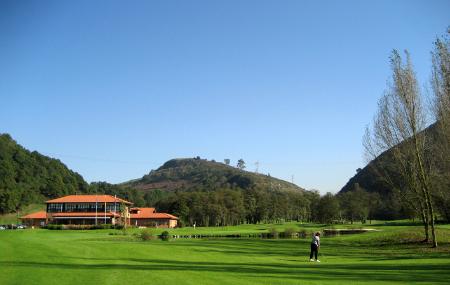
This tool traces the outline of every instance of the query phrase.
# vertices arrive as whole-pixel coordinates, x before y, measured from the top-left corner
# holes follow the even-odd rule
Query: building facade
[[[177,226],[178,218],[172,215],[164,213],[156,213],[155,208],[131,208],[132,203],[114,196],[108,195],[70,195],[55,199],[46,202],[46,210],[21,217],[22,222],[27,225],[35,227],[44,226],[48,224],[79,225],[117,224],[124,225],[151,227],[161,227],[172,228]]]
[[[40,211],[21,217],[22,223],[30,227],[41,227],[46,225],[47,223],[47,215],[46,211]]]
[[[109,195],[71,195],[47,201],[46,203],[47,223],[56,224],[79,224],[84,225],[107,224],[120,224],[129,223],[129,208],[132,204],[131,202]]]
[[[136,208],[130,208],[130,225],[138,227],[154,227],[169,228],[173,228],[177,227],[178,223],[178,218],[170,214],[164,213],[157,213],[154,208]]]

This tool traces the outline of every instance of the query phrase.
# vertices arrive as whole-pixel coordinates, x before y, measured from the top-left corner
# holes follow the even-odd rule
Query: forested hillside
[[[34,203],[40,203],[49,198],[57,197],[70,194],[87,192],[89,186],[79,174],[67,168],[61,161],[42,155],[35,151],[31,152],[25,149],[14,141],[9,134],[0,134],[0,213],[6,213],[13,212],[22,207]]]
[[[414,212],[414,208],[410,201],[408,200],[404,190],[409,187],[406,182],[401,179],[401,168],[394,161],[393,150],[391,149],[379,155],[379,156],[362,169],[359,169],[356,174],[352,177],[340,191],[337,196],[347,193],[352,192],[358,189],[362,189],[368,192],[377,194],[380,200],[373,211],[374,218],[383,219],[413,217],[418,214]],[[450,220],[450,198],[448,194],[448,189],[450,189],[450,170],[447,164],[435,164],[434,177],[435,181],[433,196],[438,213],[446,220]],[[426,155],[427,161],[433,161],[436,151],[435,141],[437,140],[437,124],[433,124],[420,134],[425,137],[428,145]],[[407,141],[397,146],[400,148],[409,147]]]
[[[172,213],[180,217],[182,223],[189,224],[195,224],[203,226],[212,226],[238,224],[245,222],[252,223],[267,221],[296,220],[305,220],[311,217],[311,202],[318,200],[319,195],[305,190],[291,183],[265,175],[249,172],[225,164],[198,158],[190,159],[174,159],[167,162],[159,168],[151,172],[140,179],[121,184],[122,187],[137,189],[144,193],[144,200],[154,204],[158,210]]]
[[[212,191],[225,188],[230,189],[234,188],[247,189],[254,187],[262,187],[273,190],[292,191],[303,191],[303,189],[294,184],[266,175],[245,171],[235,167],[221,163],[198,158],[173,159],[168,161],[156,170],[153,170],[148,174],[139,179],[124,183],[121,185],[142,190],[161,189],[172,191],[178,190],[185,191]]]
[[[134,203],[135,206],[156,206],[159,210],[178,215],[182,224],[213,225],[224,225],[239,224],[245,222],[252,223],[268,221],[297,220],[306,220],[311,218],[314,204],[321,198],[317,192],[309,192],[291,183],[265,175],[244,171],[242,164],[240,168],[199,158],[170,160],[160,167],[139,179],[116,185],[105,182],[94,182],[88,185],[80,175],[67,168],[61,161],[44,156],[35,151],[31,152],[19,145],[7,134],[1,134],[0,139],[0,213],[14,212],[32,203],[42,203],[48,199],[76,193],[92,193],[117,195]]]

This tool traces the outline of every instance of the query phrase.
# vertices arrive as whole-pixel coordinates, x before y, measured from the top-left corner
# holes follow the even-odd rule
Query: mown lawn
[[[272,284],[429,284],[447,284],[450,279],[450,227],[440,225],[439,234],[441,248],[431,249],[426,245],[418,243],[421,228],[413,225],[397,223],[391,225],[377,224],[370,226],[382,231],[348,236],[322,238],[321,263],[308,262],[309,239],[178,239],[165,242],[160,240],[140,241],[132,235],[138,230],[129,231],[128,235],[109,235],[115,230],[81,231],[21,230],[9,231],[0,231],[0,284]],[[252,232],[270,228],[271,224],[221,228],[179,229],[172,232],[178,234],[225,232]],[[277,228],[295,227],[318,230],[322,225],[306,225],[288,224]]]

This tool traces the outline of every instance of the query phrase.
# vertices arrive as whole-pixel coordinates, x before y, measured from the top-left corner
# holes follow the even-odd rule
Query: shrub
[[[63,226],[61,225],[52,224],[48,224],[46,227],[47,229],[52,230],[62,230],[63,228]]]
[[[160,236],[160,238],[164,241],[168,241],[170,239],[170,235],[168,231],[163,231]]]
[[[124,227],[120,229],[122,235],[126,236],[127,234],[128,236],[128,232],[126,228]]]
[[[90,228],[91,229],[103,229],[104,228],[103,225],[99,224],[95,225],[91,225]]]
[[[286,238],[291,238],[297,234],[295,230],[296,229],[291,228],[287,228],[283,233],[283,237]]]
[[[299,237],[304,238],[308,237],[310,234],[304,229],[300,230],[298,233]]]
[[[113,226],[115,225],[107,224],[87,225],[74,225],[76,224],[68,225],[48,224],[45,228],[49,229],[50,230],[85,230],[104,229],[120,229],[124,228],[119,225]]]
[[[151,232],[147,230],[143,230],[142,232],[141,230],[140,236],[139,236],[142,241],[147,241],[151,239],[152,239],[153,236]]]
[[[268,237],[271,238],[278,238],[279,234],[276,228],[270,228],[269,231]]]
[[[115,226],[114,224],[114,228],[119,230],[124,229],[125,229],[124,225],[120,224],[116,224]]]

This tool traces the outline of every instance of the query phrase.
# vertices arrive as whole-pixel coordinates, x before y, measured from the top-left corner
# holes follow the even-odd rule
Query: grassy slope
[[[183,191],[196,186],[206,189],[211,189],[211,184],[204,185],[208,179],[215,181],[214,185],[218,188],[230,188],[229,184],[238,183],[235,179],[240,180],[244,178],[249,179],[251,184],[255,184],[262,188],[268,189],[271,188],[288,191],[303,191],[304,189],[292,183],[273,177],[244,170],[240,170],[235,167],[203,159],[198,160],[196,159],[185,158],[181,159],[173,159],[166,162],[159,168],[146,175],[139,179],[136,179],[119,184],[121,186],[134,188],[143,190],[146,189],[160,189],[173,190],[177,189]],[[239,185],[243,188],[248,188],[248,186]]]
[[[0,224],[15,224],[20,223],[20,220],[18,220],[18,217],[24,216],[28,214],[40,211],[45,209],[45,205],[43,204],[32,204],[25,207],[18,213],[9,213],[11,214],[0,215]]]
[[[282,240],[242,239],[182,239],[165,242],[154,240],[146,242],[134,241],[131,236],[110,236],[108,230],[98,231],[59,231],[37,230],[0,231],[0,284],[112,284],[131,283],[144,284],[148,283],[161,284],[324,284],[360,283],[369,284],[410,284],[414,283],[431,284],[446,284],[450,277],[450,226],[442,226],[439,231],[443,246],[436,250],[407,241],[421,238],[413,233],[421,228],[414,226],[404,226],[400,224],[390,226],[372,225],[384,231],[342,237],[322,238],[321,263],[308,263],[309,239]],[[261,230],[262,225],[212,229],[196,229],[195,232],[250,232]],[[184,233],[194,233],[192,228],[178,229]],[[316,229],[321,225],[306,225],[307,229]],[[297,226],[290,224],[285,227]]]

